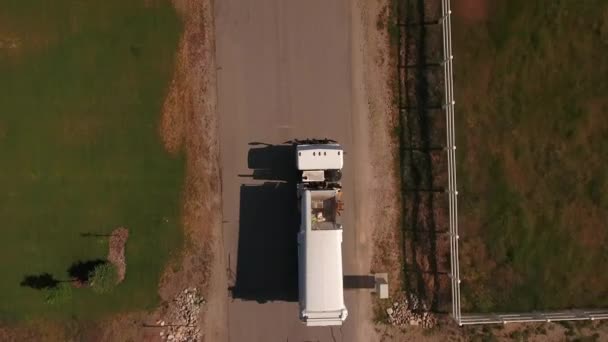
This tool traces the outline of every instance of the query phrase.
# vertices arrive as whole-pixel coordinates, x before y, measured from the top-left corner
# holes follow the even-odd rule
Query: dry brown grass
[[[369,110],[371,114],[370,140],[371,160],[372,165],[383,165],[383,168],[373,168],[372,177],[377,183],[374,190],[374,204],[371,222],[375,223],[373,235],[374,245],[374,250],[371,264],[372,272],[387,272],[389,276],[389,289],[395,295],[402,287],[402,257],[400,244],[401,208],[400,182],[397,157],[398,145],[397,137],[393,134],[398,123],[398,112],[393,104],[393,72],[396,66],[396,60],[390,49],[388,26],[387,22],[390,18],[387,1],[380,1],[375,4],[368,4],[365,12],[367,23],[375,23],[374,30],[369,24],[365,34],[367,50],[365,71]]]
[[[469,21],[475,22],[476,21],[483,21],[487,20],[488,16],[488,0],[457,0],[452,2],[455,3],[453,4],[455,13]]]
[[[185,29],[179,45],[175,75],[164,107],[163,117],[161,121],[161,135],[169,152],[176,153],[181,150],[186,156],[186,177],[183,195],[182,218],[187,240],[179,269],[176,273],[169,267],[164,274],[160,292],[164,299],[171,298],[176,290],[186,284],[190,284],[205,288],[209,270],[206,262],[210,261],[210,244],[216,236],[217,230],[221,219],[219,161],[219,153],[217,137],[217,123],[215,115],[215,97],[214,70],[207,65],[212,49],[212,41],[207,32],[208,23],[204,21],[204,10],[209,10],[207,2],[195,1],[176,1],[176,7],[184,19]]]
[[[187,109],[191,105],[188,97],[188,93],[183,91],[184,76],[177,71],[170,85],[169,92],[163,104],[163,111],[160,126],[160,134],[166,150],[173,155],[177,154],[182,148],[185,133],[186,117]],[[178,65],[183,63],[178,56]],[[184,68],[178,68],[180,71]]]
[[[608,187],[605,175],[605,133],[608,129],[606,101],[601,99],[607,84],[601,77],[608,65],[599,56],[606,47],[601,41],[602,1],[585,3],[585,7],[566,2],[552,2],[553,7],[537,7],[528,1],[489,2],[492,20],[485,22],[471,22],[466,14],[456,8],[453,23],[454,54],[456,59],[455,80],[457,111],[460,115],[457,125],[459,160],[459,220],[461,224],[461,244],[471,238],[481,238],[487,247],[461,249],[461,256],[471,253],[477,263],[461,264],[462,289],[464,310],[517,311],[600,306],[606,293],[605,274],[597,271],[595,264],[601,264],[608,235],[605,221],[608,206],[605,194]],[[594,23],[595,34],[581,34],[589,31],[587,23]],[[553,28],[569,28],[555,35]],[[476,275],[483,270],[487,277],[481,279]],[[529,35],[530,41],[516,37]],[[569,54],[558,53],[569,49]],[[576,38],[564,39],[565,35]]]
[[[213,3],[209,0],[202,1],[192,0],[175,0],[174,5],[184,20],[185,30],[180,42],[174,81],[165,108],[164,118],[161,130],[168,149],[179,149],[180,145],[186,157],[186,176],[183,197],[183,221],[187,242],[181,257],[181,264],[177,269],[167,266],[159,291],[163,299],[171,298],[186,285],[198,287],[207,300],[207,304],[202,311],[200,320],[205,336],[213,341],[226,339],[226,309],[227,301],[226,276],[223,255],[223,246],[221,216],[221,186],[219,159],[218,123],[216,113],[216,78],[213,15]],[[173,126],[166,124],[173,121]]]

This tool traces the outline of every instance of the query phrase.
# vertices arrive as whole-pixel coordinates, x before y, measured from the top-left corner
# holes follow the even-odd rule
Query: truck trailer
[[[296,145],[297,169],[301,176],[297,186],[301,223],[297,239],[298,247],[298,266],[300,319],[306,326],[324,326],[341,325],[348,315],[344,302],[343,287],[342,240],[343,229],[339,215],[343,209],[341,182],[341,173],[343,165],[343,150],[340,145],[326,141],[312,141]]]

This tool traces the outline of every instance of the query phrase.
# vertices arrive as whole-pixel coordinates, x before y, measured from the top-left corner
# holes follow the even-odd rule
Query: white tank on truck
[[[298,234],[298,265],[300,318],[306,326],[324,326],[341,325],[348,315],[344,302],[343,287],[342,242],[342,225],[340,221],[340,214],[343,208],[341,198],[341,173],[344,153],[341,146],[329,140],[308,140],[303,143],[296,144],[296,153],[297,167],[301,176],[298,186],[298,194],[301,218],[300,230]]]

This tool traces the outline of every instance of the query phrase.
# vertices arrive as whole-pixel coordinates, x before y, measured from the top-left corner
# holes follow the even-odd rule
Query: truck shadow
[[[244,300],[254,300],[258,302],[277,301],[297,301],[298,295],[297,234],[299,226],[296,192],[297,173],[295,169],[294,150],[292,146],[283,145],[271,146],[251,148],[248,157],[248,167],[254,171],[249,177],[258,180],[268,180],[262,184],[241,185],[240,192],[239,232],[237,264],[235,284],[231,287],[232,297]]]
[[[295,148],[291,145],[267,145],[263,147],[255,147],[250,149],[248,153],[248,168],[254,171],[250,174],[238,175],[241,177],[249,177],[256,180],[281,181],[293,183],[295,189],[297,178],[297,172],[295,166]]]

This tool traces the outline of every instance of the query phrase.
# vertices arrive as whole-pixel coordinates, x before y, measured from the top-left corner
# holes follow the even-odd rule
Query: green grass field
[[[184,170],[183,159],[165,154],[157,131],[161,107],[173,69],[173,59],[181,29],[179,19],[168,1],[130,1],[111,0],[88,2],[61,0],[0,0],[0,215],[2,234],[0,241],[0,320],[26,320],[41,317],[93,318],[116,311],[152,308],[158,301],[157,289],[160,274],[169,257],[182,243],[182,233],[179,223],[180,196]],[[107,237],[82,234],[106,234],[120,225],[131,230],[127,248],[127,277],[111,294],[98,295],[87,289],[74,289],[72,300],[60,305],[44,304],[45,292],[20,285],[24,277],[48,272],[59,280],[69,280],[67,269],[75,262],[105,258],[107,254]]]
[[[472,20],[457,16],[453,22],[457,127],[459,151],[459,221],[462,232],[460,241],[463,311],[512,311],[582,307],[608,307],[608,200],[608,2],[601,0],[572,1],[568,0],[552,1],[500,0],[488,2],[487,18]]]

